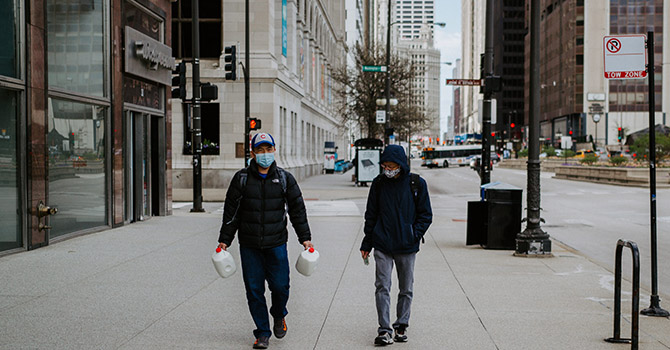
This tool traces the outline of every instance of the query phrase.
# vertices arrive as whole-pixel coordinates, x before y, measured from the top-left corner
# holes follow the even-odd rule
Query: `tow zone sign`
[[[646,66],[647,62],[646,35],[619,35],[617,36],[604,36],[603,41],[604,71],[604,77],[607,79],[641,79],[647,76]]]

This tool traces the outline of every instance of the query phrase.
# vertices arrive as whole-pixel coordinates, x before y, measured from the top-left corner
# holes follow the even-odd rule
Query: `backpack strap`
[[[418,198],[418,194],[420,190],[420,177],[419,175],[414,173],[410,173],[410,185],[414,198],[415,202],[415,204]]]
[[[246,186],[248,174],[246,168],[245,168],[240,171],[240,178],[239,178],[241,190],[243,190],[240,192],[244,193],[244,190]]]
[[[287,193],[287,180],[286,171],[282,168],[277,167],[277,176],[282,188],[282,194],[286,199]]]

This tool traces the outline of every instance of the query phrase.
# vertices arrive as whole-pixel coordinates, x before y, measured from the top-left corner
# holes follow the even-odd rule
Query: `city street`
[[[205,202],[206,213],[190,214],[191,202],[173,203],[174,214],[74,238],[41,249],[0,257],[0,349],[251,349],[253,324],[247,310],[240,267],[237,239],[229,249],[237,261],[238,272],[226,280],[217,276],[210,260],[220,228],[222,203]],[[414,167],[430,184],[434,220],[417,257],[414,299],[408,344],[393,344],[392,348],[415,349],[491,350],[544,349],[624,349],[623,345],[608,344],[602,340],[612,335],[613,275],[605,259],[614,251],[609,237],[591,226],[578,240],[569,234],[585,222],[569,217],[583,206],[604,206],[616,212],[615,203],[598,203],[595,197],[611,202],[622,189],[626,198],[644,198],[644,190],[554,180],[543,174],[546,197],[547,229],[554,238],[589,248],[588,235],[599,236],[592,241],[594,259],[555,241],[552,258],[540,259],[512,257],[511,251],[490,250],[465,246],[466,201],[477,199],[478,177],[470,168],[428,169]],[[270,340],[270,349],[351,349],[372,348],[377,326],[374,302],[374,260],[366,267],[360,257],[363,217],[368,188],[352,186],[351,173],[313,176],[301,181],[314,243],[321,254],[318,270],[310,277],[300,276],[292,266],[287,338]],[[669,319],[640,317],[640,349],[670,349]],[[630,331],[630,284],[624,280],[622,336],[627,337]],[[523,185],[524,172],[495,169],[492,178]],[[288,245],[291,266],[301,249],[291,232]],[[594,225],[618,219],[614,214],[588,221]],[[641,305],[647,304],[649,290],[642,289]],[[559,211],[560,205],[572,207],[571,211]],[[609,223],[606,229],[613,231],[615,223]],[[562,191],[573,195],[550,195]],[[604,263],[595,259],[602,255]]]
[[[542,224],[543,229],[555,240],[559,241],[604,267],[612,271],[614,267],[614,253],[617,239],[632,240],[638,244],[641,261],[641,285],[649,289],[651,285],[649,189],[564,180],[552,178],[553,173],[541,173],[542,215],[546,222]],[[427,179],[434,202],[440,200],[462,200],[463,214],[466,210],[466,201],[478,200],[480,180],[476,172],[468,167],[440,169],[429,169],[416,166],[412,169],[419,172]],[[658,242],[658,271],[659,293],[664,301],[662,305],[666,310],[670,308],[670,190],[660,188],[657,192]],[[525,217],[526,171],[507,169],[495,167],[492,173],[492,182],[498,181],[511,184],[523,189],[523,217]],[[630,258],[627,251],[624,255],[624,278],[630,279]],[[650,300],[641,298],[641,305],[645,308]],[[453,219],[466,219],[462,217]]]

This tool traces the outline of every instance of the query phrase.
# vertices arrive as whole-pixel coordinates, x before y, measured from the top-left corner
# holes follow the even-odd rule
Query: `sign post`
[[[649,308],[642,310],[641,313],[648,316],[668,317],[670,313],[661,308],[658,292],[657,273],[657,236],[656,181],[655,107],[654,52],[654,32],[650,31],[647,35],[633,35],[607,36],[603,37],[604,73],[606,79],[638,79],[648,77],[649,125],[649,157],[650,179],[650,209],[651,243],[651,280],[652,288]]]

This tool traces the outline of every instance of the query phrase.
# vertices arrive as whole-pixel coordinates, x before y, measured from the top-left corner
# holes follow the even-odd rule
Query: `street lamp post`
[[[540,0],[530,0],[530,89],[529,142],[529,149],[527,171],[527,207],[526,228],[522,233],[517,234],[515,256],[534,257],[551,257],[551,241],[548,234],[541,229],[540,205],[540,165],[539,155],[540,147],[539,142],[540,86]]]

